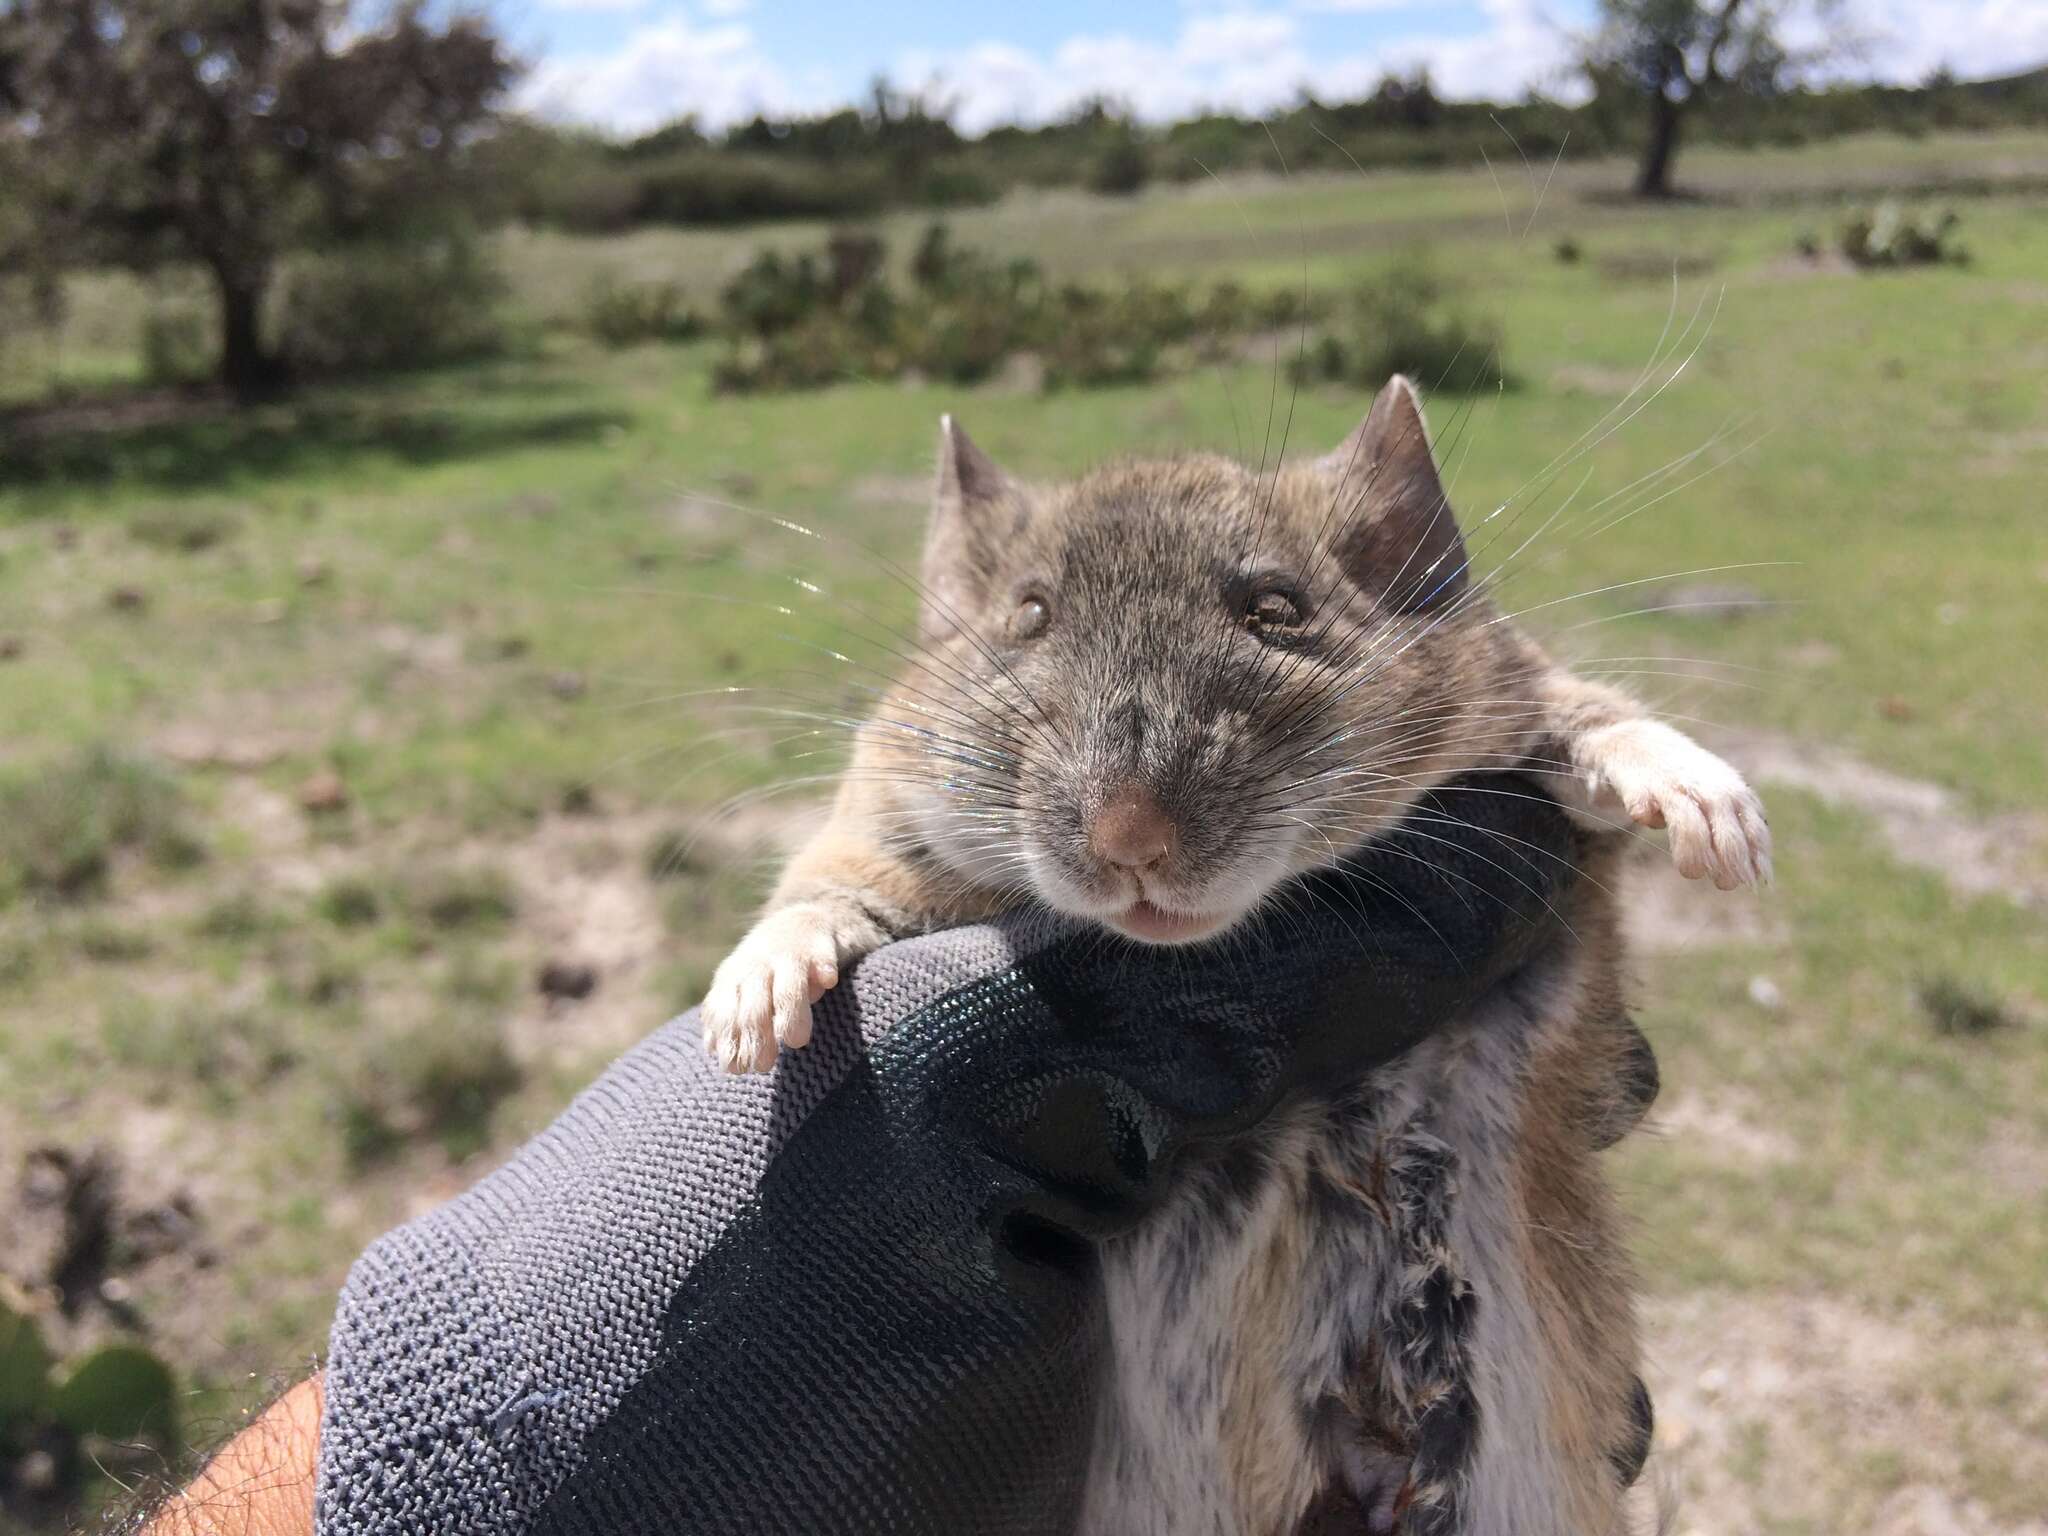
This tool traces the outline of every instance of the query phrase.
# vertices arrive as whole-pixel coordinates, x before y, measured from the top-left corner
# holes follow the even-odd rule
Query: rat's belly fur
[[[1113,1376],[1101,1418],[1080,1530],[1088,1536],[1284,1536],[1291,1532],[1381,1529],[1398,1506],[1404,1534],[1470,1532],[1493,1536],[1604,1536],[1628,1528],[1630,1491],[1648,1441],[1647,1399],[1641,1395],[1631,1279],[1597,1154],[1645,1109],[1642,1044],[1621,1008],[1618,947],[1604,895],[1574,903],[1571,935],[1434,1039],[1334,1102],[1289,1111],[1258,1146],[1201,1170],[1168,1208],[1105,1254]]]

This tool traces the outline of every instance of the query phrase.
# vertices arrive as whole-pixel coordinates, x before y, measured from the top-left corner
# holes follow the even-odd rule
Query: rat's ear
[[[926,640],[950,633],[979,604],[993,560],[997,509],[1013,503],[1014,483],[968,436],[951,414],[941,416],[937,477],[923,555],[920,633]]]
[[[1333,542],[1339,561],[1351,579],[1399,613],[1423,612],[1453,601],[1468,587],[1468,559],[1432,455],[1419,399],[1409,379],[1397,373],[1380,392],[1361,423],[1335,452],[1318,461],[1318,468],[1336,487],[1339,530]]]

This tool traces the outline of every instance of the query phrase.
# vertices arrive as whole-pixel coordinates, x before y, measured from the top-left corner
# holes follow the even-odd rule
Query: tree
[[[1668,196],[1684,113],[1701,98],[1727,86],[1759,93],[1775,88],[1795,61],[1779,38],[1795,0],[1601,0],[1601,26],[1587,41],[1584,64],[1597,90],[1617,82],[1646,98],[1649,127],[1635,186],[1639,196]],[[1809,0],[1812,10],[1831,9],[1831,0]]]
[[[279,366],[263,339],[263,309],[282,253],[304,240],[371,229],[445,173],[488,117],[514,74],[510,58],[482,19],[466,14],[438,23],[414,0],[371,19],[351,0],[0,0],[0,139],[63,174],[42,178],[52,191],[37,209],[50,226],[75,231],[88,255],[140,268],[178,257],[203,264],[219,293],[221,381],[242,399],[260,396],[278,383]]]

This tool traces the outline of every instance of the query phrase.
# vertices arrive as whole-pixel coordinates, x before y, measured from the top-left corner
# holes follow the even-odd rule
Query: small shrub
[[[690,225],[740,224],[775,219],[829,219],[855,217],[879,212],[888,200],[883,177],[869,169],[723,152],[690,152],[638,169],[633,221]]]
[[[1573,236],[1565,235],[1557,239],[1553,245],[1553,256],[1560,264],[1575,265],[1583,259],[1583,249],[1579,241]]]
[[[1118,133],[1097,157],[1089,169],[1087,183],[1089,189],[1100,194],[1116,196],[1134,195],[1144,187],[1150,178],[1150,162],[1144,145],[1133,132],[1125,130]]]
[[[291,985],[291,996],[317,1007],[333,1007],[357,997],[362,991],[363,979],[360,969],[348,961],[332,957],[316,958],[296,974]]]
[[[508,881],[495,870],[473,869],[446,873],[430,881],[414,893],[412,904],[418,916],[432,928],[445,932],[480,930],[502,927],[516,915],[516,897]]]
[[[307,375],[342,374],[421,366],[483,356],[501,350],[507,338],[500,308],[506,285],[484,245],[469,231],[456,227],[431,237],[363,243],[302,258],[289,273],[280,307],[279,350],[291,369]]]
[[[1972,1036],[1988,1034],[2009,1027],[2013,1022],[2013,1016],[2000,1002],[1950,975],[1941,974],[1923,980],[1916,989],[1916,999],[1936,1032],[1947,1035]]]
[[[383,915],[384,903],[381,893],[368,882],[360,879],[345,877],[330,882],[317,897],[316,909],[323,918],[338,927],[364,927],[376,923]]]
[[[213,903],[201,916],[196,925],[196,932],[203,937],[245,942],[272,931],[279,925],[276,915],[264,906],[258,897],[249,891],[237,891]]]
[[[76,1529],[68,1518],[96,1476],[114,1484],[147,1469],[162,1470],[181,1448],[179,1392],[172,1371],[156,1353],[140,1345],[122,1342],[105,1344],[60,1366],[35,1317],[0,1297],[0,1491],[8,1495],[0,1520],[14,1530],[13,1515],[28,1520],[27,1528]],[[18,1475],[35,1458],[42,1471],[33,1482]]]
[[[649,844],[645,858],[645,867],[649,879],[657,882],[687,878],[700,870],[701,862],[696,853],[696,839],[693,834],[677,830],[667,830],[656,835]]]
[[[518,977],[508,964],[489,962],[476,954],[464,953],[456,957],[444,978],[443,991],[452,1001],[475,1005],[486,1011],[499,1012],[511,1004],[518,993]]]
[[[101,1022],[101,1042],[111,1061],[169,1084],[201,1085],[217,1102],[232,1102],[236,1087],[266,1083],[297,1064],[298,1054],[291,1029],[274,1015],[245,1009],[215,1012],[193,1005],[167,1006],[131,998],[110,1009]]]
[[[145,380],[152,385],[186,385],[210,380],[216,369],[217,357],[212,316],[196,305],[165,305],[150,309],[142,322],[141,349]]]
[[[843,229],[832,232],[827,243],[827,283],[825,297],[834,305],[843,306],[871,282],[880,277],[886,256],[886,243],[878,236],[863,230]]]
[[[1048,329],[1043,353],[1048,388],[1095,387],[1141,382],[1152,377],[1158,367],[1164,338],[1151,328],[1165,322],[1170,329],[1175,325],[1167,304],[1133,294],[1120,298],[1070,285],[1056,296],[1057,318]]]
[[[237,525],[233,514],[218,507],[178,503],[169,503],[143,510],[131,517],[128,528],[131,538],[155,548],[184,553],[198,553],[224,542],[234,533]]]
[[[153,952],[154,944],[149,935],[138,930],[100,921],[91,921],[80,927],[76,936],[79,952],[89,959],[100,963],[125,963],[144,958]]]
[[[1495,387],[1505,381],[1499,327],[1475,319],[1451,307],[1442,286],[1419,256],[1399,263],[1359,289],[1338,324],[1311,346],[1293,366],[1297,379],[1339,380],[1361,388],[1376,389],[1395,373],[1407,373],[1428,389],[1456,392]]]
[[[703,334],[704,321],[688,304],[679,285],[672,282],[627,282],[607,276],[599,278],[587,291],[583,309],[583,328],[604,346],[615,349],[650,342],[682,342]]]
[[[771,249],[759,252],[721,291],[721,308],[727,327],[735,333],[767,338],[794,328],[812,316],[822,305],[826,289],[818,276],[816,260],[808,253],[792,260]]]
[[[0,937],[0,986],[18,986],[26,984],[38,971],[41,956],[38,947],[23,938],[11,937]]]
[[[949,226],[939,220],[928,225],[912,258],[911,271],[914,284],[923,289],[938,289],[944,286],[955,269],[956,248],[952,244]]]
[[[116,851],[136,849],[163,868],[183,868],[196,860],[199,850],[186,828],[176,783],[152,764],[105,747],[93,747],[66,761],[0,781],[0,898],[13,890],[65,899],[83,898],[102,889]]]
[[[816,388],[847,380],[915,376],[966,384],[989,379],[1022,353],[1038,357],[1045,388],[1105,386],[1143,381],[1174,361],[1224,355],[1231,337],[1266,327],[1298,325],[1323,311],[1322,302],[1293,289],[1258,295],[1226,282],[1205,291],[1141,279],[1120,287],[1048,286],[1036,264],[1026,259],[997,261],[953,244],[947,225],[933,222],[922,235],[910,263],[911,288],[900,293],[886,281],[881,244],[866,235],[837,237],[822,275],[815,257],[763,252],[728,285],[721,302],[730,348],[713,373],[716,388],[742,392]]]
[[[1870,269],[1968,262],[1968,253],[1952,240],[1960,219],[1951,209],[1936,216],[1917,216],[1906,212],[1898,202],[1887,199],[1869,213],[1855,218],[1843,230],[1839,241],[1842,254],[1858,268]]]
[[[488,1144],[490,1121],[498,1103],[519,1087],[523,1076],[494,1022],[484,1015],[460,1010],[425,1027],[394,1034],[372,1044],[340,1091],[338,1104],[344,1152],[358,1167],[393,1154],[417,1136],[437,1139],[452,1157],[468,1157]]]
[[[1002,191],[1001,183],[969,164],[958,161],[940,161],[927,168],[916,186],[915,200],[925,206],[937,208],[955,208],[981,206],[998,201]]]

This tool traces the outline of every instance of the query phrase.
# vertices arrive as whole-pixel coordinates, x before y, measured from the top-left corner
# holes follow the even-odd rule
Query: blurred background
[[[1391,370],[1420,379],[1466,525],[1506,505],[1518,531],[1485,547],[1507,605],[1586,670],[1628,684],[1760,780],[1778,833],[1780,885],[1761,899],[1687,888],[1649,859],[1628,894],[1647,1027],[1666,1069],[1657,1127],[1615,1154],[1645,1276],[1659,1472],[1681,1496],[1678,1531],[2007,1536],[2048,1531],[2048,523],[2048,7],[1997,0],[1745,3],[1741,0],[1258,0],[1032,8],[653,0],[516,0],[476,9],[298,0],[0,0],[0,1531],[62,1530],[313,1362],[346,1264],[378,1232],[469,1184],[628,1044],[691,1003],[828,781],[842,728],[914,607],[892,565],[914,555],[942,409],[1020,473],[1063,475],[1113,452],[1318,453],[1337,443]]]

